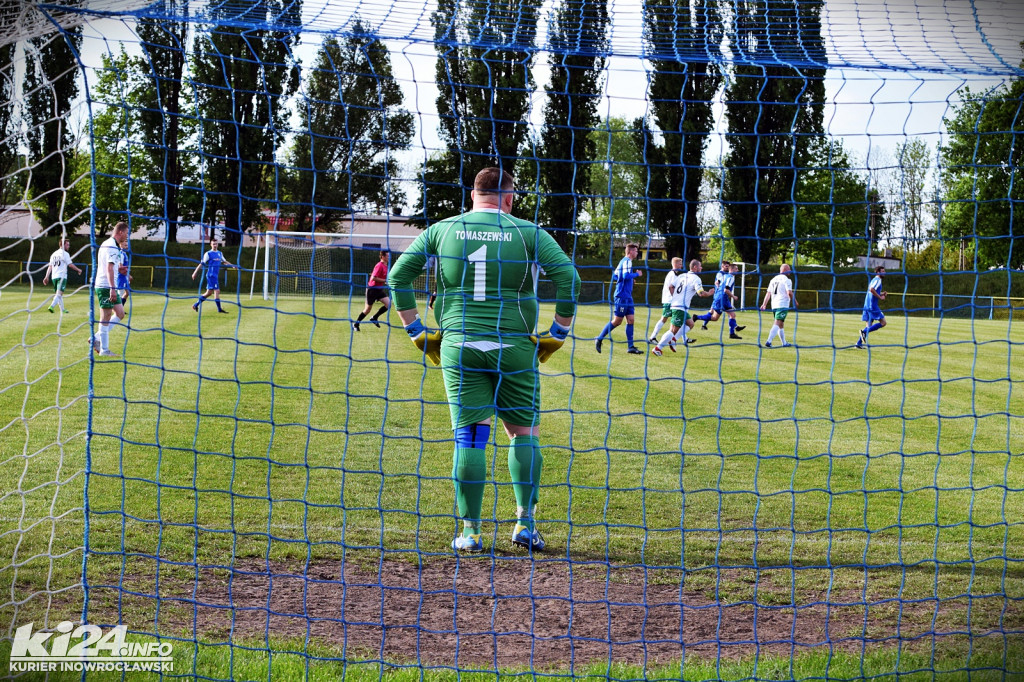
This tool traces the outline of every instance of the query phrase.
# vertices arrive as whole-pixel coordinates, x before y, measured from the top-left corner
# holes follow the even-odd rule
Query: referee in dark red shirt
[[[380,316],[386,313],[391,306],[387,283],[388,263],[389,255],[387,251],[380,251],[379,260],[369,277],[366,291],[365,306],[358,316],[357,321],[353,323],[353,327],[356,331],[360,331],[360,323],[371,310],[372,305],[379,300],[382,305],[370,319],[376,327],[380,327],[378,320]]]

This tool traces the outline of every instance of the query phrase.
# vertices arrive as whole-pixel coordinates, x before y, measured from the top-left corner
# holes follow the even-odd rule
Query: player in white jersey
[[[670,304],[672,315],[672,321],[670,331],[665,333],[658,344],[652,350],[652,354],[662,356],[662,347],[672,342],[681,330],[684,344],[692,343],[697,340],[687,338],[686,331],[687,326],[692,327],[693,323],[689,318],[687,311],[694,295],[705,297],[713,295],[712,290],[705,290],[699,275],[703,267],[699,260],[695,259],[690,262],[690,272],[683,272],[679,270],[673,270],[666,279],[665,288],[672,287],[672,296]]]
[[[773,339],[778,336],[783,347],[791,346],[786,341],[783,327],[790,308],[794,309],[798,307],[791,281],[787,275],[791,270],[790,264],[784,263],[780,269],[780,274],[775,276],[770,282],[760,309],[765,311],[770,300],[774,314],[775,321],[769,332],[765,347],[771,348]]]
[[[43,279],[44,287],[52,279],[54,291],[54,296],[48,310],[52,314],[55,306],[60,309],[63,314],[68,312],[64,305],[63,296],[67,281],[67,271],[69,267],[81,275],[82,270],[73,264],[69,253],[70,241],[64,238],[60,246],[50,257],[46,273]]]
[[[127,237],[128,227],[126,222],[118,222],[114,227],[112,236],[103,242],[97,250],[95,279],[93,284],[101,314],[99,328],[92,338],[93,349],[102,356],[116,356],[109,349],[109,326],[124,318],[124,309],[116,287],[116,277],[118,268],[123,264],[120,245]]]
[[[666,277],[662,293],[662,316],[656,325],[648,340],[652,344],[658,344],[658,335],[665,323],[669,321],[672,315],[671,310],[672,288],[670,284],[670,279],[675,271],[682,271],[683,259],[679,257],[675,257],[671,259],[672,269]]]

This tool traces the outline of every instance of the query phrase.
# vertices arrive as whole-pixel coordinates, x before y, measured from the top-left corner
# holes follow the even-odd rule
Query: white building
[[[43,235],[42,227],[25,204],[16,205],[0,206],[0,237],[11,238],[34,239]]]

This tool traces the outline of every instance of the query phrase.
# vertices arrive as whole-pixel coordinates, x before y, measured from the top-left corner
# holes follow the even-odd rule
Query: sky
[[[1024,8],[1015,0],[827,0],[823,13],[823,36],[830,63],[844,66],[829,69],[826,82],[825,127],[830,134],[840,138],[862,168],[889,163],[895,146],[916,135],[934,147],[943,140],[942,118],[951,114],[964,85],[976,91],[997,85],[1018,71],[1022,56],[1019,41],[1024,34]],[[321,36],[351,26],[357,17],[380,33],[391,49],[394,72],[406,95],[406,106],[416,115],[417,131],[413,149],[402,158],[412,172],[428,153],[443,146],[437,130],[435,70],[436,54],[432,43],[433,29],[429,22],[433,0],[304,0],[303,22],[307,26],[296,54],[306,64],[312,64]],[[611,0],[610,56],[606,66],[601,114],[631,120],[647,113],[646,88],[649,64],[642,57],[642,5],[640,0]],[[131,21],[98,18],[85,26],[82,57],[86,66],[97,66],[104,52],[117,52],[123,43],[131,52],[136,41]],[[539,52],[533,66],[538,87],[531,100],[530,120],[536,134],[541,128],[548,75],[547,53]],[[711,138],[707,158],[711,164],[725,151],[723,104],[719,101],[716,107],[716,132]],[[541,21],[537,44],[545,45],[548,21]],[[91,0],[111,6],[138,0]],[[554,0],[546,0],[542,17],[552,8]],[[202,15],[202,4],[193,4],[194,15]]]

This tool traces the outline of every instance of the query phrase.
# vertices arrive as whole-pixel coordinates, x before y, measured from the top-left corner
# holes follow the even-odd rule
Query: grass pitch
[[[785,329],[793,348],[760,348],[772,319],[759,311],[740,312],[743,341],[729,340],[723,321],[692,333],[699,343],[663,357],[627,355],[622,327],[598,355],[592,341],[607,320],[605,305],[580,308],[572,340],[543,367],[541,440],[545,458],[540,517],[551,557],[686,570],[720,601],[792,602],[824,581],[834,589],[876,600],[970,603],[961,631],[976,632],[1024,627],[1024,453],[1023,350],[1017,322],[890,316],[888,327],[870,336],[870,349],[856,350],[858,318],[817,312],[791,314]],[[191,310],[192,297],[137,293],[131,303],[130,331],[119,327],[110,334],[117,359],[90,359],[87,291],[68,297],[69,316],[48,314],[46,294],[8,287],[0,301],[0,556],[7,557],[0,580],[8,621],[24,623],[59,604],[62,618],[80,614],[83,550],[89,544],[89,583],[117,581],[117,576],[189,565],[227,565],[234,556],[302,560],[383,552],[420,559],[447,554],[456,529],[451,482],[451,430],[439,369],[425,365],[400,326],[349,328],[362,300],[287,298],[276,304],[244,299],[221,316],[209,301],[199,316]],[[496,553],[511,552],[508,536],[515,506],[505,464],[507,439],[498,427],[484,509],[487,543]],[[637,317],[637,346],[642,342],[660,313],[640,308]],[[726,569],[773,576],[771,582],[735,580]]]

